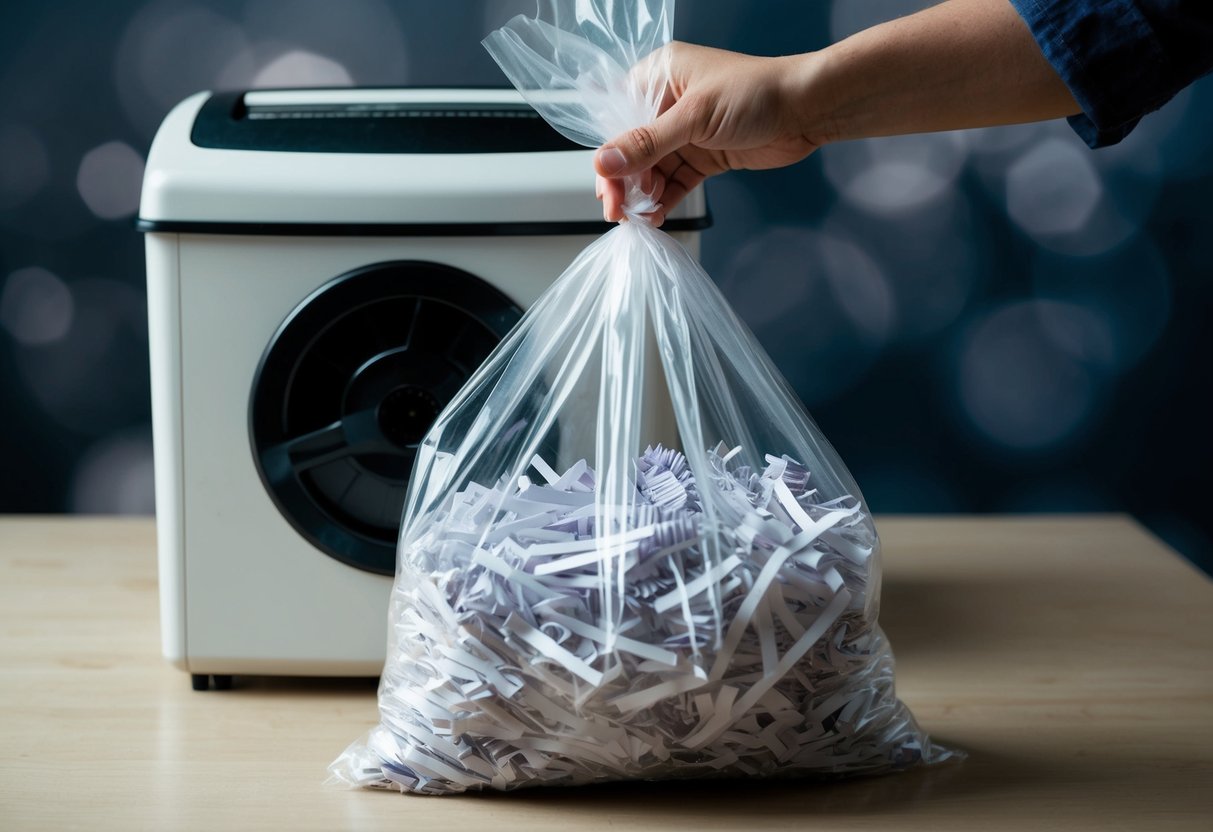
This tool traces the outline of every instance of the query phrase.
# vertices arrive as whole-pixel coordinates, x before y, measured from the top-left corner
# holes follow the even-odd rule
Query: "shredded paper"
[[[940,758],[895,695],[891,652],[876,622],[877,541],[871,520],[855,497],[822,500],[806,468],[789,457],[767,456],[765,471],[732,464],[740,449],[708,451],[709,482],[696,481],[682,453],[657,446],[636,460],[634,503],[620,508],[627,524],[601,535],[596,528],[596,473],[582,460],[561,474],[537,456],[526,475],[490,486],[471,484],[442,503],[404,553],[394,590],[389,658],[380,687],[381,724],[334,763],[332,773],[348,784],[430,794],[639,778],[723,776],[836,775],[879,772]],[[618,602],[604,609],[603,585],[619,574]],[[704,489],[712,489],[710,514],[700,504]]]

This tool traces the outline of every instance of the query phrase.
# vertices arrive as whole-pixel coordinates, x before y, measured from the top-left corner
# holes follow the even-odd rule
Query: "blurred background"
[[[852,470],[876,512],[1129,512],[1203,568],[1213,571],[1213,513],[1210,509],[1213,335],[1213,81],[1207,78],[1146,119],[1124,143],[1092,153],[1063,122],[832,145],[790,170],[720,176],[708,189],[716,226],[704,235],[703,262],[779,365]],[[152,513],[154,504],[142,237],[132,230],[147,148],[163,116],[177,101],[201,89],[322,85],[500,85],[505,81],[478,41],[514,14],[534,12],[533,0],[434,2],[403,0],[240,0],[125,2],[58,1],[7,5],[0,45],[0,512]],[[678,38],[758,55],[814,50],[876,23],[930,5],[920,0],[743,3],[738,0],[678,0]]]

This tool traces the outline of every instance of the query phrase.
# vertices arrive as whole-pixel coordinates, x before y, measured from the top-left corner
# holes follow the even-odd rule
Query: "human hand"
[[[659,210],[646,216],[659,227],[667,214],[706,178],[733,169],[767,169],[790,165],[807,157],[820,145],[804,132],[796,91],[804,56],[781,58],[757,57],[677,42],[663,48],[668,51],[670,77],[657,119],[651,124],[635,128],[605,143],[595,154],[598,198],[602,200],[605,220],[616,222],[624,218],[625,177],[639,176],[640,186],[660,204]]]

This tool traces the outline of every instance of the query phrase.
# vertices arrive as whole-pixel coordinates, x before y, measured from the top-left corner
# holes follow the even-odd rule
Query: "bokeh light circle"
[[[1084,312],[1081,308],[1052,301],[1010,301],[975,319],[961,339],[956,386],[964,416],[982,436],[997,446],[1016,451],[1036,451],[1074,443],[1095,412],[1101,391],[1093,370],[1056,344],[1044,319],[1052,320],[1053,324]]]
[[[203,6],[164,1],[149,3],[131,18],[115,51],[114,76],[119,99],[131,123],[146,136],[151,136],[169,109],[187,96],[213,87],[223,70],[233,58],[248,50],[248,40],[240,26],[228,17]]]
[[[855,206],[877,214],[897,214],[922,209],[954,188],[968,157],[967,140],[962,132],[944,132],[870,139],[828,145],[820,151],[825,176],[842,198]]]
[[[869,214],[840,202],[830,211],[823,225],[824,229],[863,243],[863,251],[877,262],[887,277],[895,304],[896,338],[904,342],[925,339],[949,326],[960,317],[981,283],[983,229],[976,226],[970,201],[964,194],[953,191],[931,205],[931,210],[911,212],[893,219]]]
[[[888,280],[881,267],[854,242],[837,234],[807,228],[782,226],[764,231],[739,248],[724,270],[722,289],[742,319],[761,334],[761,340],[797,392],[811,406],[828,400],[857,381],[886,344],[894,326],[895,310]]]
[[[149,394],[147,367],[146,308],[143,293],[130,284],[106,278],[86,278],[70,282],[73,301],[72,321],[62,336],[51,342],[21,347],[13,356],[20,381],[33,401],[54,424],[80,435],[99,436],[130,424],[145,412]]]
[[[1033,126],[1038,138],[1017,151],[977,154],[975,167],[984,186],[1003,203],[1012,222],[1044,249],[1074,256],[1096,256],[1112,250],[1139,234],[1156,201],[1160,182],[1156,173],[1158,156],[1157,143],[1149,138],[1155,128],[1147,128],[1148,118],[1120,144],[1091,151],[1063,120]]]
[[[26,346],[40,346],[54,343],[64,337],[73,323],[74,303],[71,291],[63,281],[48,270],[38,267],[26,267],[12,272],[0,288],[0,324],[15,341]]]
[[[1034,144],[1012,163],[1007,172],[1007,214],[1020,228],[1036,239],[1044,239],[1077,231],[1089,220],[1103,195],[1103,186],[1089,154],[1073,142],[1055,138],[1048,138],[1041,142]]]
[[[350,73],[343,65],[329,58],[305,50],[295,49],[281,54],[261,68],[253,78],[250,87],[278,87],[347,86],[353,83]]]
[[[49,155],[45,144],[39,135],[30,127],[20,124],[0,124],[0,210],[8,210],[18,207],[38,194],[44,188],[49,176]]]
[[[408,52],[404,33],[395,8],[409,9],[377,0],[346,0],[336,3],[325,0],[250,0],[245,7],[241,20],[243,30],[264,62],[255,66],[251,80],[268,65],[295,50],[339,65],[351,83],[375,85],[405,84],[408,73]],[[300,86],[311,82],[289,81],[285,85]],[[273,80],[264,85],[280,85],[281,81]],[[314,72],[317,68],[314,62],[306,71]]]
[[[93,214],[102,219],[110,220],[134,215],[138,209],[144,168],[144,161],[141,155],[128,144],[118,141],[110,141],[92,149],[85,154],[79,165],[76,182],[79,195]]]
[[[1064,302],[1064,306],[1044,309],[1078,309],[1082,312],[1060,317],[1046,315],[1043,320],[1047,333],[1069,354],[1112,373],[1124,372],[1139,363],[1162,335],[1171,317],[1172,295],[1170,272],[1166,261],[1153,243],[1143,237],[1098,257],[1072,257],[1040,251],[1033,261],[1032,282],[1034,293],[1039,299]]]
[[[155,509],[153,451],[149,425],[136,430],[126,430],[106,436],[95,442],[87,449],[77,463],[72,474],[69,495],[69,508],[73,513],[88,514],[116,514],[153,515]]]

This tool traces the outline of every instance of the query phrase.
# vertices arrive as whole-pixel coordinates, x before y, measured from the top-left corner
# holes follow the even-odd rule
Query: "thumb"
[[[599,175],[609,178],[620,178],[650,169],[666,156],[690,142],[693,134],[693,123],[687,116],[688,108],[684,106],[685,98],[677,102],[650,124],[634,128],[616,137],[599,148],[594,157],[595,170]]]

